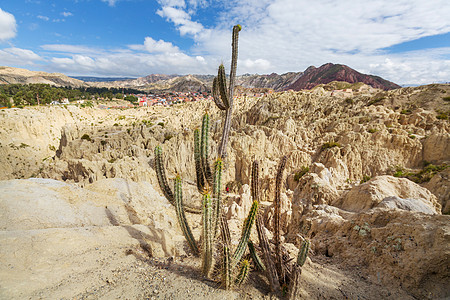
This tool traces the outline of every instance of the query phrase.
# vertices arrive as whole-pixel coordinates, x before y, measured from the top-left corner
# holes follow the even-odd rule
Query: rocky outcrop
[[[364,211],[376,207],[398,208],[411,211],[418,211],[433,214],[440,214],[441,210],[441,206],[438,202],[437,198],[427,189],[422,187],[407,179],[394,177],[385,175],[386,176],[378,176],[373,178],[367,182],[355,187],[349,191],[341,198],[333,202],[332,205],[348,211],[359,212]]]
[[[448,221],[448,216],[438,216],[399,210],[377,208],[363,213],[350,213],[325,205],[319,205],[310,210],[302,216],[300,227],[300,233],[312,239],[314,250],[334,259],[338,259],[348,266],[359,270],[366,269],[369,273],[368,280],[389,286],[395,286],[399,284],[417,298],[427,298],[432,299],[449,297],[447,279],[450,274],[447,266],[450,259],[450,227]]]
[[[83,81],[72,78],[60,73],[49,73],[43,72],[31,71],[24,69],[9,67],[0,67],[0,84],[34,84],[38,83],[43,84],[47,84],[55,86],[62,86],[79,87],[88,86]]]
[[[305,70],[301,77],[291,85],[285,88],[286,90],[291,89],[297,91],[303,89],[310,89],[319,84],[326,84],[333,81],[341,81],[351,83],[361,82],[376,88],[384,90],[398,89],[401,86],[383,79],[377,76],[363,74],[356,71],[347,66],[338,64],[327,63],[318,68],[311,66]]]

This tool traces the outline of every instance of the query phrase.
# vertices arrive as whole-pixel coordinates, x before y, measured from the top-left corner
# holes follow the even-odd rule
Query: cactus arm
[[[231,126],[231,120],[233,105],[233,99],[234,93],[236,72],[238,55],[238,44],[239,32],[241,28],[240,24],[233,27],[232,42],[232,58],[230,76],[230,81],[228,97],[228,108],[226,111],[225,121],[224,124],[222,137],[219,148],[219,156],[223,158],[227,158],[227,146],[229,137],[229,133]],[[225,106],[227,106],[225,103],[224,101]]]
[[[194,132],[194,154],[195,166],[197,182],[197,186],[198,190],[201,194],[205,194],[205,180],[202,167],[201,154],[201,149],[200,136],[199,129],[195,129]]]
[[[204,276],[208,276],[210,272],[212,264],[213,255],[212,251],[213,251],[213,235],[212,221],[213,213],[211,196],[208,193],[203,196],[203,205],[202,203],[203,211],[203,255],[202,272]]]
[[[221,110],[225,110],[229,107],[225,107],[220,98],[220,95],[218,83],[218,77],[215,77],[213,80],[212,93],[213,99],[217,107]]]
[[[248,278],[249,273],[250,269],[250,265],[249,261],[245,259],[246,260],[243,260],[237,277],[235,281],[235,282],[238,286],[245,282]]]
[[[227,85],[226,80],[225,69],[223,64],[222,63],[219,67],[218,71],[217,80],[218,88],[222,101],[224,105],[227,109],[230,107],[229,95],[227,91]]]
[[[306,261],[307,256],[309,251],[310,245],[310,241],[308,240],[304,240],[301,245],[297,259],[297,264],[301,267],[303,266]]]
[[[255,200],[259,201],[259,163],[256,159],[252,164],[251,183],[251,195],[253,200]]]
[[[256,251],[255,247],[252,241],[250,239],[248,242],[248,246],[252,259],[254,262],[257,268],[261,271],[265,271],[267,269],[258,255]]]
[[[182,188],[181,179],[179,175],[175,179],[174,187],[175,199],[175,203],[177,218],[183,233],[188,243],[188,244],[194,255],[199,256],[199,251],[191,230],[187,222],[184,211],[182,199]]]
[[[229,290],[231,286],[231,257],[229,247],[229,245],[224,245],[223,248],[223,257],[222,276],[222,283],[225,289]]]
[[[253,203],[248,215],[244,222],[240,241],[233,255],[232,264],[232,268],[234,268],[240,261],[247,247],[248,241],[250,236],[251,228],[256,218],[257,213],[259,205],[257,201],[253,201]]]
[[[156,146],[154,151],[155,153],[155,167],[157,175],[159,185],[165,196],[168,201],[174,206],[175,206],[174,194],[170,188],[168,183],[164,166],[162,156],[162,150],[161,146]],[[201,210],[196,208],[185,206],[184,209],[187,212],[196,214],[200,214]]]
[[[274,234],[275,244],[276,266],[279,277],[284,278],[284,269],[282,264],[281,245],[281,235],[280,231],[281,231],[280,225],[281,209],[281,187],[283,176],[283,172],[285,168],[287,160],[287,156],[283,156],[281,160],[278,168],[276,180],[275,197],[274,203],[275,207],[274,218]]]
[[[204,176],[206,180],[211,187],[212,183],[212,174],[209,162],[209,114],[205,113],[202,120],[202,126],[201,147],[201,152],[202,164]]]
[[[276,270],[275,265],[271,256],[269,242],[264,230],[263,219],[258,213],[256,221],[256,225],[259,241],[259,243],[263,253],[263,257],[266,264],[266,275],[269,281],[270,287],[273,292],[278,292],[280,289],[279,279]],[[253,200],[259,200],[259,195],[258,191],[259,187],[259,163],[255,160],[252,165],[252,194]]]
[[[173,205],[175,205],[174,200],[174,196],[168,184],[166,174],[162,157],[162,150],[161,146],[156,146],[154,150],[155,158],[155,164],[158,181],[160,187],[168,201]]]
[[[232,57],[230,75],[230,81],[228,99],[229,97],[229,107],[233,107],[233,100],[235,84],[236,71],[237,67],[238,51],[238,43],[239,33],[242,27],[238,24],[233,27],[232,40]]]
[[[227,245],[229,248],[230,246],[231,240],[230,233],[228,225],[224,212],[222,211],[220,215],[220,228],[222,240],[224,245]]]
[[[219,157],[216,161],[215,166],[214,178],[213,187],[213,228],[214,236],[216,236],[218,231],[219,219],[221,211],[221,200],[222,180],[223,162]]]

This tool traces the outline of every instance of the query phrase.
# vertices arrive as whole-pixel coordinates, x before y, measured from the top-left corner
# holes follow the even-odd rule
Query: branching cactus
[[[224,169],[224,160],[227,155],[227,146],[231,121],[237,62],[238,46],[238,38],[241,26],[237,25],[233,27],[232,42],[232,57],[229,86],[227,85],[224,65],[219,66],[218,74],[213,83],[213,97],[217,107],[225,112],[224,124],[222,136],[218,151],[218,156],[212,169],[210,163],[209,143],[210,135],[210,117],[208,113],[203,116],[201,130],[197,129],[194,132],[194,157],[198,192],[203,196],[201,210],[183,205],[182,195],[181,178],[177,175],[174,186],[174,192],[170,189],[165,170],[161,145],[155,148],[155,166],[159,184],[165,196],[175,207],[179,224],[191,250],[194,255],[202,255],[202,273],[206,276],[210,276],[215,255],[217,237],[219,232],[222,240],[221,265],[222,272],[221,281],[224,288],[229,289],[233,283],[240,285],[247,278],[250,268],[249,260],[240,263],[246,251],[252,227],[258,214],[258,202],[254,201],[251,209],[244,223],[240,240],[234,252],[231,251],[230,235],[227,221],[223,212],[221,200],[222,186],[222,177]],[[200,248],[193,235],[184,212],[202,213],[202,243]],[[232,281],[232,275],[237,266],[241,266],[236,279]]]

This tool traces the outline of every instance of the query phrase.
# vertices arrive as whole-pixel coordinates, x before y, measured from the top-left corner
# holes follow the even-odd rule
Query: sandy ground
[[[255,271],[244,285],[231,291],[222,290],[219,284],[200,275],[200,259],[190,256],[159,258],[152,258],[141,239],[136,238],[138,234],[145,235],[146,226],[134,225],[132,226],[113,226],[82,228],[53,228],[37,230],[9,231],[0,233],[1,244],[0,255],[2,263],[0,269],[0,299],[7,299],[277,299],[282,297],[270,293],[265,276]],[[340,268],[338,262],[319,255],[312,255],[303,268],[301,294],[297,298],[308,299],[413,299],[403,291],[376,284],[360,270]],[[26,253],[35,252],[35,255],[26,257]]]

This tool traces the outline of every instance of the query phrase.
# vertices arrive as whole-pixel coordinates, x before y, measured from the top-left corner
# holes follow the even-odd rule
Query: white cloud
[[[70,12],[64,11],[66,12],[62,12],[61,15],[63,15],[65,17],[73,16],[74,15]]]
[[[49,21],[49,17],[40,15],[38,15],[37,18],[45,21]]]
[[[163,41],[163,40],[156,41],[150,37],[146,37],[144,43],[144,49],[151,53],[156,53],[160,52],[165,53],[176,53],[180,52],[179,48],[173,45],[172,43]]]
[[[109,6],[115,6],[115,5],[118,0],[102,0],[102,2],[104,2],[108,3]]]
[[[39,61],[43,59],[31,50],[24,49],[13,47],[10,48],[0,49],[0,65],[6,66],[15,65],[23,66],[30,65],[34,65],[35,61]]]
[[[16,36],[17,29],[16,28],[16,22],[15,17],[11,14],[7,12],[3,11],[0,7],[0,42],[5,41],[12,38]]]
[[[190,35],[195,35],[199,33],[204,29],[203,25],[197,22],[192,21],[190,15],[181,8],[172,6],[167,5],[158,10],[157,13],[160,16],[169,20],[175,24],[181,35],[192,34]],[[176,2],[174,1],[168,1],[171,2]],[[175,1],[178,2],[180,1]]]
[[[238,73],[282,73],[290,71],[302,71],[311,65],[319,66],[328,62],[345,64],[361,72],[377,75],[397,83],[427,83],[437,81],[450,81],[450,47],[398,53],[391,53],[383,48],[424,37],[450,32],[450,7],[447,0],[339,0],[227,0],[221,1],[199,0],[158,0],[160,7],[156,13],[173,26],[184,39],[192,39],[193,45],[189,50],[180,49],[175,40],[146,38],[142,44],[125,45],[121,48],[112,50],[75,45],[43,45],[42,49],[51,62],[48,69],[71,74],[142,76],[152,73],[205,74],[215,74],[218,65],[224,61],[229,72],[231,49],[230,45],[232,25],[239,23],[244,27],[240,33]],[[101,0],[113,7],[119,0]],[[214,15],[205,23],[205,11]]]
[[[194,73],[205,74],[209,71],[208,66],[211,64],[203,56],[190,56],[180,51],[180,49],[171,43],[160,40],[157,41],[150,37],[146,37],[143,44],[137,45],[129,45],[127,49],[116,49],[110,50],[85,47],[87,46],[58,44],[46,45],[40,47],[46,51],[48,56],[53,56],[50,60],[47,70],[53,72],[61,72],[72,75],[122,76],[143,76],[153,73],[174,74],[172,73],[185,74]],[[57,54],[64,57],[54,57]]]

